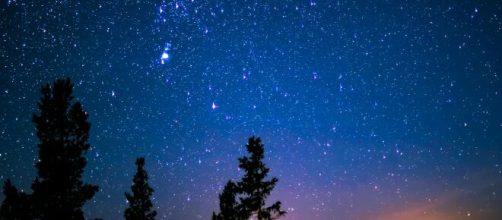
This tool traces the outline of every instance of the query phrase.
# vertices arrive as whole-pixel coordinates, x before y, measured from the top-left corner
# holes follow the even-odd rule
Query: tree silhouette
[[[133,185],[131,186],[132,194],[125,193],[126,198],[130,206],[125,210],[124,214],[126,220],[154,220],[157,213],[152,210],[153,205],[150,198],[154,190],[149,186],[148,181],[148,176],[146,170],[143,168],[145,163],[145,159],[141,157],[136,160],[137,172],[134,177],[133,181]]]
[[[239,216],[237,203],[236,198],[236,194],[238,193],[238,189],[237,185],[233,182],[232,181],[228,181],[222,193],[219,197],[220,201],[220,213],[216,214],[213,211],[212,220],[236,220],[240,219]]]
[[[31,198],[34,209],[35,219],[50,220],[56,219],[79,220],[84,219],[82,207],[87,200],[91,199],[98,190],[97,186],[82,183],[82,175],[87,162],[84,156],[91,146],[88,142],[90,125],[87,119],[87,115],[79,102],[72,103],[73,99],[72,93],[73,85],[68,78],[55,81],[52,87],[47,83],[41,90],[42,96],[38,106],[41,113],[33,115],[33,121],[36,125],[39,151],[39,157],[36,167],[38,171],[38,176],[32,185],[33,193]]]
[[[229,181],[220,197],[220,214],[213,213],[213,220],[226,219],[236,219],[243,220],[248,219],[253,216],[260,220],[270,220],[279,218],[285,215],[285,211],[281,210],[281,202],[277,201],[269,207],[265,207],[265,201],[279,179],[274,177],[270,180],[265,180],[268,174],[269,170],[262,161],[264,157],[264,146],[259,138],[253,136],[250,137],[246,146],[247,152],[251,155],[239,158],[239,167],[244,170],[245,174],[241,181],[235,184]],[[240,199],[237,204],[236,198]]]
[[[29,196],[23,192],[19,192],[16,187],[13,186],[10,180],[6,180],[4,184],[3,191],[5,198],[0,208],[0,220],[28,220],[32,219],[29,200]]]

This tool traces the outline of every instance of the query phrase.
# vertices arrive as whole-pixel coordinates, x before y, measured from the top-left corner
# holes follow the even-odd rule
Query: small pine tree
[[[254,137],[249,138],[246,148],[251,157],[245,156],[239,159],[239,167],[245,171],[245,175],[239,183],[238,182],[239,187],[245,195],[241,200],[241,211],[247,216],[257,215],[258,220],[263,220],[276,219],[286,214],[286,212],[281,209],[281,202],[279,201],[268,207],[264,207],[266,199],[279,180],[275,177],[268,181],[265,180],[268,174],[269,170],[262,161],[264,157],[264,146],[261,142],[261,139]]]
[[[239,167],[244,170],[245,174],[241,181],[235,184],[229,181],[223,192],[220,196],[220,214],[213,214],[213,220],[228,219],[246,220],[253,216],[260,220],[270,220],[277,219],[285,215],[285,211],[281,210],[281,202],[277,201],[269,207],[265,207],[265,201],[278,181],[275,177],[270,180],[265,180],[268,174],[269,170],[262,161],[264,157],[264,146],[259,138],[253,137],[249,138],[246,148],[250,156],[246,156],[239,158]],[[223,213],[230,213],[230,218]],[[238,198],[239,202],[234,201]]]
[[[38,105],[41,114],[33,116],[33,121],[36,125],[39,142],[39,159],[36,165],[38,176],[32,185],[33,192],[32,196],[32,203],[35,209],[34,214],[36,219],[49,220],[57,219],[78,220],[85,219],[81,208],[87,200],[91,199],[98,190],[97,186],[82,183],[82,175],[87,162],[84,156],[91,146],[88,142],[90,125],[87,119],[87,115],[79,102],[74,103],[72,94],[73,86],[69,79],[55,81],[52,87],[47,84],[41,88],[42,97]]]
[[[238,220],[239,218],[239,214],[237,208],[236,194],[238,193],[238,189],[237,185],[233,182],[232,181],[228,181],[222,193],[219,197],[220,201],[220,213],[216,214],[213,212],[212,220]]]
[[[137,172],[134,177],[132,187],[131,185],[132,194],[125,193],[126,198],[130,206],[125,210],[124,214],[126,220],[154,220],[157,213],[152,210],[153,205],[150,198],[154,190],[149,186],[148,181],[148,176],[146,170],[143,168],[145,163],[145,159],[141,157],[136,160]]]
[[[22,192],[19,192],[16,187],[13,186],[10,180],[6,180],[4,184],[3,191],[5,198],[0,208],[0,220],[30,220],[32,219],[29,201],[29,196]]]

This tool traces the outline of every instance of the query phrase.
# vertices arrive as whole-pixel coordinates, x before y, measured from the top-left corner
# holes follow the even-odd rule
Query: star
[[[169,57],[169,53],[168,55],[167,51],[164,51],[161,56],[160,61],[161,59],[161,64],[164,64],[168,61]]]

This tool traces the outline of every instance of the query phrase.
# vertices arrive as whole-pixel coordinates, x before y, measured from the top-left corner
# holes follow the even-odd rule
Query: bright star
[[[164,51],[161,56],[160,60],[161,64],[165,64],[169,59],[169,55],[167,51]]]
[[[164,64],[169,60],[170,56],[169,52],[170,50],[171,44],[167,43],[166,44],[162,53],[160,59],[161,64]]]

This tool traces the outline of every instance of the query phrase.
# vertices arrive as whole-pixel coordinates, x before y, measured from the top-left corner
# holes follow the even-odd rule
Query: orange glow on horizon
[[[384,212],[375,216],[366,216],[360,219],[369,220],[499,220],[500,218],[499,214],[490,209],[488,210],[484,209],[478,204],[474,204],[466,205],[465,200],[459,193],[448,193],[440,196],[437,199],[419,203],[415,203],[402,210],[392,209]]]

